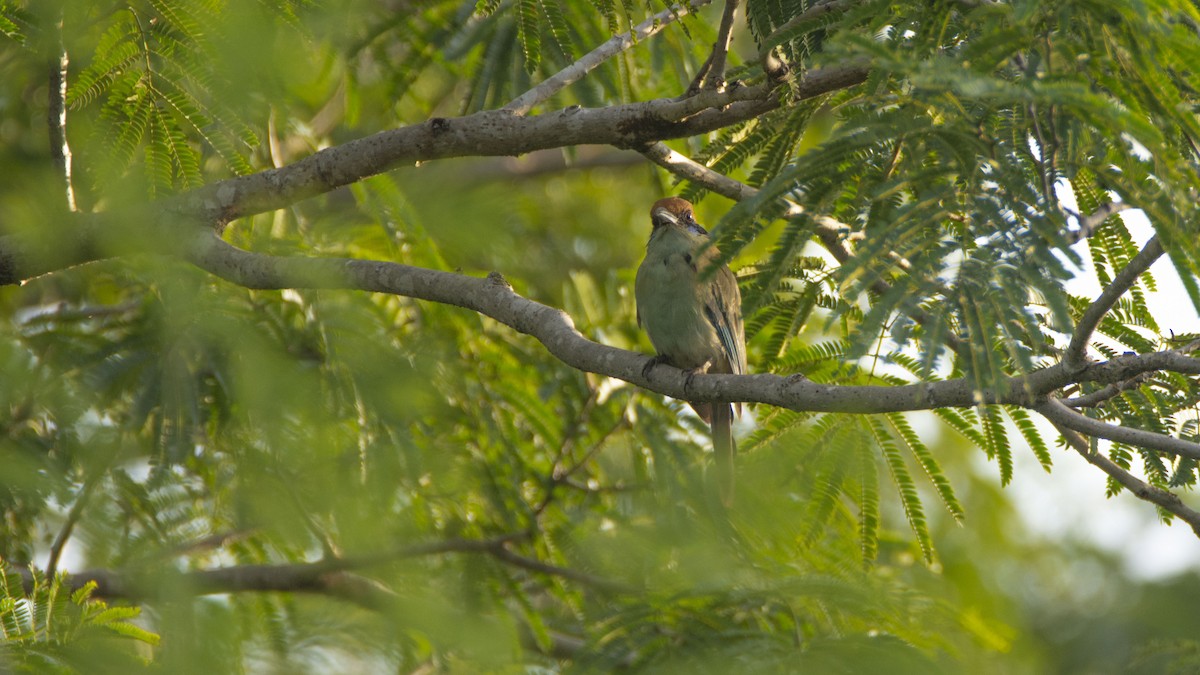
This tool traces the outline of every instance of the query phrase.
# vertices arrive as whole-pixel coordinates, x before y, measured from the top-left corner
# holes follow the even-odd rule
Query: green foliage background
[[[1020,407],[938,411],[934,416],[811,414],[763,409],[740,457],[738,506],[725,515],[705,488],[706,429],[678,402],[563,366],[533,341],[465,310],[361,292],[251,292],[160,256],[94,262],[0,290],[0,513],[0,553],[10,577],[40,564],[68,521],[74,525],[66,570],[111,569],[137,580],[134,605],[106,609],[78,592],[73,628],[44,629],[63,671],[147,667],[174,672],[377,670],[743,672],[1184,672],[1195,664],[1200,574],[1153,582],[1129,578],[1112,554],[1029,539],[1002,485],[1015,478],[1013,452],[1029,452],[1048,470],[1061,452]],[[1080,220],[1058,200],[1069,189],[1086,215],[1114,194],[1147,212],[1196,300],[1197,11],[1189,2],[850,2],[820,21],[790,22],[809,4],[749,0],[729,76],[756,81],[758,47],[777,46],[796,72],[870,59],[866,84],[783,107],[763,118],[672,146],[762,190],[735,207],[662,173],[634,154],[583,147],[513,159],[456,159],[407,168],[230,225],[225,238],[255,252],[382,259],[442,270],[501,271],[522,295],[567,310],[582,333],[609,345],[650,352],[635,325],[630,283],[646,237],[646,206],[669,192],[692,198],[742,277],[753,368],[837,384],[894,384],[964,375],[982,386],[1051,362],[1088,301],[1064,290],[1079,258],[1068,233]],[[69,51],[68,124],[81,209],[103,211],[290,162],[317,149],[403,124],[497,107],[666,4],[601,1],[366,2],[170,0],[0,2],[0,229],[64,238],[62,180],[45,147],[46,65]],[[533,112],[680,95],[709,51],[721,7],[711,7],[616,57]],[[358,572],[386,588],[384,607],[319,593],[241,593],[194,597],[191,570],[379,556]],[[1166,375],[1129,391],[1097,416],[1195,438],[1196,383]],[[1170,326],[1145,307],[1146,284],[1100,327],[1113,353],[1168,345]],[[784,195],[863,234],[852,261],[836,267],[814,251],[812,218],[779,219]],[[1137,251],[1118,215],[1085,243],[1105,284]],[[1152,485],[1191,489],[1195,465],[1117,445],[1113,461],[1142,468]],[[483,552],[388,555],[418,544],[511,537],[504,551],[551,566],[549,572]],[[6,581],[0,615],[71,593],[43,579],[30,591]],[[44,668],[27,631],[5,632],[0,668]],[[77,648],[113,622],[127,639],[81,663]],[[972,456],[981,450],[996,468],[984,471]],[[889,251],[913,263],[900,272]],[[868,294],[883,279],[891,294]]]

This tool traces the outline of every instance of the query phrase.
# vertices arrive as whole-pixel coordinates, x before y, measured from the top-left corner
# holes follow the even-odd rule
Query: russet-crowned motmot
[[[648,335],[658,355],[647,371],[657,362],[664,362],[690,372],[740,374],[747,373],[745,342],[740,294],[735,277],[727,265],[713,266],[720,253],[710,243],[708,232],[694,221],[692,204],[680,198],[672,197],[657,201],[650,210],[652,228],[645,258],[638,270],[635,285],[638,320]],[[732,434],[733,406],[729,403],[709,403],[691,402],[691,406],[711,427],[720,494],[727,506],[732,501],[734,485],[733,459],[737,449]]]

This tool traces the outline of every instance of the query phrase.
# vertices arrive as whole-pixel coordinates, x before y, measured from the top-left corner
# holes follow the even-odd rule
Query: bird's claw
[[[644,379],[649,379],[651,371],[658,365],[666,362],[667,361],[666,357],[660,354],[649,359],[642,370],[642,375]]]
[[[692,386],[694,378],[697,374],[707,374],[712,364],[712,360],[707,360],[702,364],[695,368],[689,369],[685,371],[685,379],[684,388],[685,398]]]

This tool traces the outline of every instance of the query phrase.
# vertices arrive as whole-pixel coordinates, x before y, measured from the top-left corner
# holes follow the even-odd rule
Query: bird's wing
[[[740,295],[734,275],[727,266],[722,266],[715,274],[710,283],[705,305],[705,316],[715,329],[728,362],[731,374],[745,374],[747,370],[744,337],[744,331],[740,303]]]

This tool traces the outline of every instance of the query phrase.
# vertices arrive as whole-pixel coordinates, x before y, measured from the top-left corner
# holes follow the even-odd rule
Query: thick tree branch
[[[598,108],[570,108],[534,116],[521,116],[507,110],[489,110],[458,118],[434,118],[422,123],[390,130],[325,149],[287,166],[220,181],[161,203],[166,210],[191,216],[205,222],[222,223],[244,216],[271,211],[406,164],[453,157],[518,155],[541,149],[591,144],[633,147],[660,139],[692,136],[753,118],[781,105],[771,86],[762,85],[707,93],[680,100],[664,99]],[[805,80],[811,96],[845,86],[846,73],[839,69],[816,72]]]
[[[547,148],[589,144],[641,147],[656,140],[697,135],[756,117],[781,105],[772,86],[762,85],[705,93],[679,100],[664,99],[598,108],[573,107],[537,116],[520,116],[505,110],[484,111],[460,118],[434,118],[423,123],[383,132],[320,151],[288,166],[221,181],[174,198],[163,205],[169,211],[180,212],[204,222],[225,222],[240,217],[270,211],[406,164],[450,157],[516,155]],[[858,84],[867,76],[866,66],[856,64],[810,71],[798,85],[796,96],[807,98]]]
[[[1156,260],[1165,253],[1158,236],[1154,236],[1130,262],[1126,267],[1116,274],[1112,281],[1088,307],[1080,318],[1064,355],[1064,364],[1072,370],[1085,368],[1087,359],[1087,346],[1093,333],[1104,317],[1120,299],[1133,285],[1139,276],[1149,269]]]
[[[588,73],[608,59],[635,46],[639,41],[654,35],[685,15],[709,4],[713,0],[695,0],[683,5],[676,5],[653,16],[634,27],[631,31],[613,37],[576,61],[507,104],[503,109],[519,115],[525,115],[536,105],[547,100],[566,87],[581,79]]]

